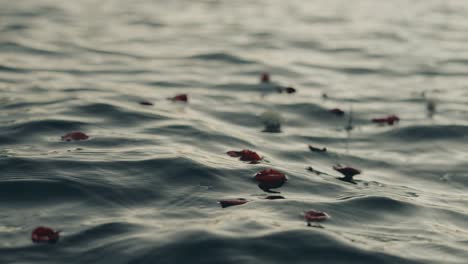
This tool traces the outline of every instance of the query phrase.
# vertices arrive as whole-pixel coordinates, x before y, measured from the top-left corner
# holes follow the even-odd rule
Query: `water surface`
[[[468,243],[467,204],[467,134],[468,4],[461,1],[346,1],[342,0],[318,1],[187,1],[112,1],[0,0],[0,233],[0,263],[287,263],[466,263]],[[290,180],[279,190],[286,199],[270,201],[251,179],[256,172],[271,167],[286,173]],[[40,224],[63,230],[60,242],[54,245],[36,245],[30,241],[30,231]],[[261,72],[270,72],[272,81],[297,88],[297,94],[271,94],[262,98],[258,79]],[[282,133],[262,133],[261,113],[270,110],[283,116]],[[248,148],[259,152],[268,162],[248,164],[225,155],[226,151]],[[335,179],[339,176],[331,167],[338,162],[362,169],[355,185]],[[318,228],[306,226],[302,213],[310,209],[325,211],[332,217]],[[396,113],[402,119],[398,126],[377,126],[369,119]],[[79,142],[61,142],[60,135],[77,130],[86,132],[91,139]],[[228,198],[247,198],[250,203],[222,209],[216,201]],[[180,93],[190,94],[186,106],[165,99]],[[437,101],[437,111],[432,119],[426,115],[427,100]],[[349,141],[344,127],[351,107],[354,121]],[[307,144],[329,148],[326,154],[309,152]],[[343,119],[327,111],[338,106],[347,112]],[[317,175],[306,170],[309,165],[330,175]],[[138,104],[142,100],[153,102],[153,107]]]

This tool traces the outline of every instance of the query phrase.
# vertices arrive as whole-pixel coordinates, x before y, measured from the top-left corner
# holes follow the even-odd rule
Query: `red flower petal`
[[[400,119],[399,117],[395,115],[390,115],[392,116],[387,117],[387,123],[390,125],[394,125],[392,124],[397,123],[401,120]]]
[[[220,200],[219,202],[222,207],[223,208],[244,204],[248,202],[246,199],[240,198],[238,199]]]
[[[180,94],[178,95],[177,95],[171,98],[167,98],[170,100],[177,102],[188,102],[188,98],[187,94]]]
[[[346,113],[344,111],[338,108],[334,108],[334,109],[329,110],[329,112],[338,116],[342,116]]]
[[[361,171],[352,167],[344,166],[333,166],[333,169],[341,173],[346,177],[348,178],[352,178],[355,175],[357,175],[361,173]]]
[[[329,215],[324,212],[313,210],[312,210],[305,212],[304,216],[307,222],[316,221],[323,221],[329,218]]]
[[[285,199],[285,197],[278,195],[268,195],[270,196],[266,196],[265,199],[271,200],[284,199]]]
[[[257,181],[261,184],[278,184],[282,185],[283,183],[287,181],[287,179],[286,175],[278,171],[271,169],[267,169],[257,173],[254,178]]]
[[[153,103],[146,101],[141,101],[140,103],[141,105],[152,106],[153,104]]]
[[[63,136],[62,135],[62,140],[66,141],[79,140],[85,140],[89,138],[89,136],[82,132],[76,131],[78,132],[72,132],[68,133]]]
[[[262,156],[261,158],[256,152],[246,149],[239,151],[228,151],[227,154],[232,157],[240,157],[240,160],[243,161],[251,161],[253,162],[262,160]]]
[[[394,123],[398,123],[400,120],[401,119],[397,116],[395,115],[391,115],[386,117],[380,118],[375,118],[370,120],[375,123],[382,124],[387,123],[389,125],[393,125]]]
[[[32,231],[31,236],[32,241],[36,243],[45,242],[53,243],[58,241],[59,239],[59,235],[60,231],[55,231],[50,228],[41,226],[36,228]]]
[[[270,77],[268,73],[262,73],[261,77],[260,79],[261,83],[269,83],[270,81]]]
[[[242,150],[240,160],[243,161],[259,161],[263,159],[255,152],[250,150]]]

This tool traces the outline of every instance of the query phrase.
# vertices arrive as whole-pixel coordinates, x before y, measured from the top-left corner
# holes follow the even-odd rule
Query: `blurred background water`
[[[391,1],[357,0],[301,1],[297,0],[211,1],[92,0],[72,1],[42,0],[0,1],[0,263],[248,263],[466,263],[468,243],[467,141],[468,2],[452,0]],[[256,172],[271,167],[286,173],[290,179],[280,190],[285,199],[270,201],[251,179]],[[40,224],[63,230],[60,242],[54,245],[32,244],[29,232]],[[297,94],[272,94],[262,98],[258,77],[268,71],[275,82],[296,87]],[[261,114],[269,109],[283,116],[282,133],[262,133]],[[254,149],[268,160],[260,164],[247,164],[226,155],[226,150]],[[355,184],[339,181],[331,166],[340,163],[363,169]],[[325,211],[332,217],[317,228],[307,226],[301,213],[310,209]],[[369,119],[396,113],[401,119],[398,126],[377,126]],[[61,142],[60,136],[79,129],[91,136],[87,141]],[[250,203],[222,209],[216,201],[228,198],[247,198]],[[165,98],[187,92],[190,101],[186,106],[172,103]],[[354,128],[348,141],[344,128],[352,107]],[[437,112],[431,119],[427,116],[426,103],[435,100]],[[327,111],[336,106],[346,111],[345,117],[336,117]],[[329,148],[327,153],[312,153],[306,145]],[[317,175],[306,170],[309,166],[329,174]],[[140,106],[142,100],[153,102],[153,106]]]

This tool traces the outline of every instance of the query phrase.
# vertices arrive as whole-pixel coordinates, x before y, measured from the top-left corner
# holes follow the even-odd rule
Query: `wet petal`
[[[286,198],[280,195],[268,195],[270,196],[266,196],[265,199],[271,200],[284,199]]]
[[[270,77],[269,73],[262,73],[260,78],[260,82],[263,83],[269,83],[270,81]]]
[[[325,148],[318,148],[311,145],[308,145],[309,149],[313,152],[325,152],[328,150],[324,147]]]
[[[257,173],[254,178],[259,184],[258,183],[259,188],[267,192],[276,193],[272,191],[270,189],[278,188],[282,186],[287,180],[287,179],[286,175],[278,171],[271,169],[267,169]]]
[[[224,208],[232,206],[240,205],[244,204],[248,202],[246,199],[242,198],[237,198],[239,199],[235,199],[221,200],[219,202],[222,207],[223,208]]]
[[[256,152],[249,150],[242,150],[241,153],[240,160],[243,161],[258,161],[262,160],[262,156],[261,158]]]
[[[167,98],[175,102],[188,102],[188,95],[186,94],[181,94],[177,95],[171,98]]]
[[[296,89],[292,87],[288,87],[284,88],[284,91],[289,94],[294,93],[296,93]]]
[[[34,229],[31,234],[31,238],[33,242],[38,243],[45,242],[50,243],[54,243],[58,241],[59,239],[59,235],[60,231],[55,231],[49,227],[45,227],[41,226]]]
[[[75,132],[71,132],[66,134],[62,136],[62,140],[66,141],[79,140],[85,140],[89,138],[89,136],[82,132],[77,131]]]
[[[306,211],[304,216],[307,222],[319,221],[323,221],[328,219],[329,217],[329,215],[324,212],[313,210]]]
[[[401,120],[400,119],[398,116],[394,115],[390,115],[390,116],[379,118],[375,118],[371,119],[372,122],[380,124],[384,124],[387,123],[389,125],[394,125],[392,124],[397,123]]]
[[[334,108],[330,110],[329,111],[329,112],[338,116],[342,116],[346,113],[344,111],[338,108]]]
[[[333,169],[341,173],[347,178],[353,179],[351,178],[355,175],[361,174],[361,171],[358,169],[352,168],[354,167],[345,166],[335,165],[337,166],[333,166]]]
[[[153,103],[146,101],[141,101],[140,104],[143,105],[148,106],[152,106],[153,104]]]
[[[255,152],[247,149],[243,149],[245,150],[237,151],[228,151],[227,154],[232,157],[240,157],[240,160],[243,161],[257,162],[263,159],[262,158],[262,157]]]

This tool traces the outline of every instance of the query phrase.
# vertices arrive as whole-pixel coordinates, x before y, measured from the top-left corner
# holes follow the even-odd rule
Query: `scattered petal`
[[[151,106],[154,104],[148,101],[141,101],[140,104],[143,105],[147,106]]]
[[[263,83],[269,83],[270,81],[270,75],[267,73],[262,73],[260,78],[260,82]]]
[[[327,150],[324,146],[324,148],[318,148],[311,145],[308,145],[309,149],[313,152],[327,152]]]
[[[287,93],[289,94],[293,93],[296,93],[296,89],[292,87],[287,87],[283,90]]]
[[[45,242],[50,243],[54,243],[58,241],[59,239],[59,235],[60,231],[55,231],[50,228],[41,226],[34,229],[31,234],[31,238],[33,242],[38,243]]]
[[[282,93],[284,92],[289,94],[297,92],[296,91],[296,89],[292,87],[287,87],[279,86],[276,88],[278,93]]]
[[[242,161],[251,161],[253,162],[262,160],[262,157],[261,157],[255,152],[248,150],[243,150],[240,159]]]
[[[77,140],[75,141],[81,140],[85,140],[89,138],[89,136],[82,132],[77,131],[75,132],[71,132],[66,134],[61,137],[63,141],[68,141]]]
[[[246,149],[243,150],[239,151],[228,151],[227,154],[232,157],[240,157],[240,160],[243,161],[257,162],[263,159],[259,156],[256,152]]]
[[[181,94],[177,95],[171,98],[168,98],[168,100],[171,100],[175,102],[188,102],[188,95],[186,94]]]
[[[221,200],[219,202],[222,207],[223,208],[224,208],[232,206],[240,205],[244,204],[248,202],[246,199],[242,198],[237,198],[239,199],[235,199]]]
[[[380,118],[375,118],[371,120],[372,122],[380,124],[383,124],[387,123],[389,125],[393,125],[394,123],[398,123],[400,120],[401,119],[397,116],[395,115],[391,115],[386,117]]]
[[[280,188],[287,180],[287,179],[286,175],[278,171],[271,169],[267,169],[257,173],[254,178],[259,184],[259,188],[266,192],[273,193],[279,193],[277,192],[271,191],[270,189]]]
[[[329,111],[329,112],[338,116],[344,116],[345,112],[342,110],[338,108],[334,108],[330,110]]]
[[[284,199],[285,199],[285,197],[278,195],[268,195],[270,196],[266,196],[265,199],[271,200]]]
[[[266,169],[259,172],[255,175],[255,180],[259,182],[269,182],[286,181],[287,179],[286,175],[276,170],[272,169]]]
[[[361,171],[352,167],[347,166],[335,165],[337,166],[333,166],[333,169],[343,174],[345,176],[342,178],[338,178],[341,180],[346,181],[352,183],[356,184],[355,183],[352,178],[356,175],[361,174]]]
[[[432,118],[434,115],[436,111],[436,102],[433,100],[428,100],[426,104],[426,108],[428,112],[428,117]]]
[[[306,220],[309,224],[309,222],[323,221],[328,219],[329,217],[329,215],[324,212],[314,210],[310,210],[306,212],[305,212],[304,216]]]
[[[355,175],[357,175],[361,173],[361,171],[352,167],[347,166],[343,166],[337,165],[332,168],[341,173],[345,176],[347,177],[351,177]]]

